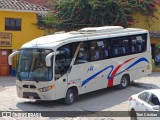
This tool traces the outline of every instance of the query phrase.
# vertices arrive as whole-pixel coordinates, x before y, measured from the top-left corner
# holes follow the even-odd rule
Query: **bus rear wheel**
[[[121,79],[121,81],[118,87],[121,89],[122,89],[126,88],[129,84],[129,76],[127,75],[123,75]]]
[[[76,98],[76,96],[73,90],[74,89],[68,89],[67,93],[66,94],[65,100],[65,104],[70,105],[74,103]]]

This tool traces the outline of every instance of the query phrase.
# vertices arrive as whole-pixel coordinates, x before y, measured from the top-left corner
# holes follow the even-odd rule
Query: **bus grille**
[[[37,93],[27,92],[23,92],[23,98],[28,98],[33,97],[35,99],[40,99],[39,95]]]

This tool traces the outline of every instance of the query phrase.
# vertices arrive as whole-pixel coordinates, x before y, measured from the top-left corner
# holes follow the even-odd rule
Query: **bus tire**
[[[74,89],[68,89],[66,95],[65,100],[65,104],[70,105],[74,103],[76,98],[76,96],[73,90]]]
[[[118,87],[121,89],[125,89],[129,84],[130,79],[129,81],[129,75],[123,75],[121,79],[121,81]]]

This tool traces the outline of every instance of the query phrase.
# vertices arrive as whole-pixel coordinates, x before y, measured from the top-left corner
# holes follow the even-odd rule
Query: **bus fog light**
[[[51,86],[40,88],[37,90],[40,92],[45,92],[50,90],[55,87],[53,86],[55,85],[49,85]]]

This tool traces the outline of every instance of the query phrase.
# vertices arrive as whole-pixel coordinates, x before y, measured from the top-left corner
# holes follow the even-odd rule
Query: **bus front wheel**
[[[68,90],[66,94],[65,100],[65,104],[70,105],[74,103],[75,101],[76,96],[73,90],[74,89],[68,89]]]

